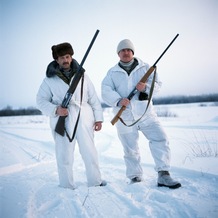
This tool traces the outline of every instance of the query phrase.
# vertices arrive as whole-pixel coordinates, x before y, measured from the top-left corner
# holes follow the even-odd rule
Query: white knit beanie
[[[133,55],[135,51],[135,49],[133,44],[129,39],[125,39],[121,41],[120,42],[117,47],[117,54],[123,49],[129,49],[133,51]]]

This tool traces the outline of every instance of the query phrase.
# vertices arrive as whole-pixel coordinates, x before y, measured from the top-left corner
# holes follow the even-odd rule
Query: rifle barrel
[[[83,65],[92,47],[96,39],[99,32],[99,30],[97,29],[89,46],[81,62],[79,67],[82,68]]]
[[[177,34],[167,47],[160,56],[157,60],[153,65],[154,68],[156,65],[162,57],[173,43],[179,35],[180,34]]]

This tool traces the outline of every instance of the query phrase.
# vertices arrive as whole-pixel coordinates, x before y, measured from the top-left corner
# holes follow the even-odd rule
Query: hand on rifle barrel
[[[140,82],[136,85],[136,89],[140,92],[144,92],[146,88],[146,83]]]
[[[64,108],[60,106],[58,106],[56,112],[57,115],[60,116],[68,116],[68,112],[67,108]]]

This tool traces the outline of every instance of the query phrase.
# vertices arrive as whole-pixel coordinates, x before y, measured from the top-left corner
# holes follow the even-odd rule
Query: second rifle
[[[179,35],[180,34],[177,34],[167,47],[156,61],[148,70],[145,74],[141,79],[140,82],[146,83],[144,82],[146,82],[148,78],[152,73],[155,69],[157,64],[162,57],[173,43]],[[126,109],[126,106],[122,106],[121,108],[115,116],[111,121],[112,125],[114,125],[120,118],[120,117],[125,109]],[[130,101],[132,99],[135,94],[136,94],[138,90],[137,91],[136,86],[127,97]]]

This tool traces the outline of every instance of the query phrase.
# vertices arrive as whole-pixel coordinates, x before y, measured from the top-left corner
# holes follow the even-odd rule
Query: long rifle
[[[146,82],[148,78],[156,68],[156,66],[159,61],[166,52],[176,39],[179,35],[180,34],[177,34],[167,47],[156,61],[148,70],[145,74],[141,79],[140,82],[146,83],[144,82]],[[118,120],[123,112],[126,108],[126,106],[122,106],[121,108],[115,116],[111,121],[112,125],[114,125]],[[136,86],[127,97],[130,101],[132,99],[135,94],[136,94],[138,90],[137,91]]]
[[[80,80],[84,74],[83,65],[96,39],[99,32],[99,30],[96,30],[96,32],[82,60],[76,73],[68,90],[62,102],[61,107],[66,108],[67,108],[69,103]],[[65,130],[65,120],[66,116],[60,116],[56,125],[55,130],[57,133],[63,136],[64,136]]]

